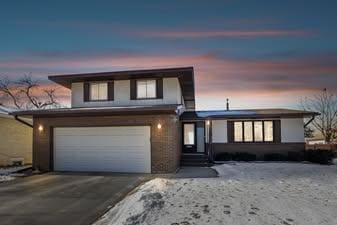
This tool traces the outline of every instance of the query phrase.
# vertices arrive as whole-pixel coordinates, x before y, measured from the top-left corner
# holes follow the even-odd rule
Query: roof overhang
[[[80,74],[53,75],[47,78],[52,81],[65,87],[70,89],[72,83],[77,82],[95,81],[116,80],[124,80],[146,78],[159,78],[178,77],[181,87],[182,93],[185,103],[187,109],[195,109],[195,101],[194,78],[194,71],[193,67],[180,67],[178,68],[165,68],[161,69],[139,70],[120,71],[112,72],[84,73]]]
[[[131,115],[135,115],[170,114],[178,114],[178,105],[166,105],[164,106],[143,106],[121,107],[109,107],[87,108],[66,108],[52,109],[36,110],[20,111],[16,111],[9,114],[15,116],[28,117],[62,117],[85,116],[109,116],[120,115],[124,116]]]
[[[241,119],[268,119],[291,118],[308,118],[316,116],[321,114],[315,112],[298,110],[284,109],[256,109],[252,110],[231,110],[225,111],[227,110],[204,111],[188,111],[183,113],[180,118],[183,121],[196,121],[214,119],[226,119],[230,120]]]

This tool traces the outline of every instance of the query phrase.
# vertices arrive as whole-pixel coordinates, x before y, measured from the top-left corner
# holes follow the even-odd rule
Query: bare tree
[[[305,110],[318,112],[321,114],[318,116],[316,116],[312,123],[314,128],[321,133],[327,143],[331,143],[336,139],[337,135],[337,94],[328,92],[327,89],[323,89],[323,91],[317,94],[316,94],[309,98],[307,98],[302,101],[302,105]]]
[[[25,75],[16,81],[11,81],[8,77],[0,78],[0,94],[1,98],[11,105],[19,109],[39,109],[59,107],[60,105],[56,99],[56,90],[51,88],[47,89],[43,89],[37,80],[33,79],[31,75]]]

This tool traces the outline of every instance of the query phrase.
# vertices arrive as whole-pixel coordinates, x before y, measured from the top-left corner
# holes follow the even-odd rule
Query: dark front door
[[[197,152],[196,143],[196,128],[195,123],[184,123],[183,126],[183,152],[186,153],[195,153]]]

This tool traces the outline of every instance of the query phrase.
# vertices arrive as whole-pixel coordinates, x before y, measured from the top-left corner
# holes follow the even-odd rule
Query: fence
[[[306,144],[306,150],[322,150],[333,151],[337,151],[337,144]]]

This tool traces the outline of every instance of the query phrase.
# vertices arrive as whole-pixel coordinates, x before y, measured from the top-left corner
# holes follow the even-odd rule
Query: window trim
[[[89,91],[88,89],[89,95],[89,102],[105,102],[110,101],[109,98],[109,82],[101,81],[103,82],[89,82]],[[107,86],[107,88],[106,99],[92,99],[91,92],[91,85],[93,84],[106,84]]]
[[[233,143],[275,143],[275,125],[274,120],[242,120],[238,121],[233,121]],[[244,122],[252,122],[252,132],[253,140],[251,141],[245,141],[244,130]],[[265,141],[265,123],[263,122],[272,122],[273,126],[273,140],[271,141]],[[237,122],[241,122],[242,124],[242,141],[235,141],[235,128],[234,123]],[[262,122],[262,141],[255,141],[255,122]]]
[[[158,99],[157,86],[157,79],[138,79],[137,78],[135,87],[136,95],[136,100],[149,100]],[[138,97],[138,82],[140,82],[141,81],[154,81],[155,87],[155,97]]]

